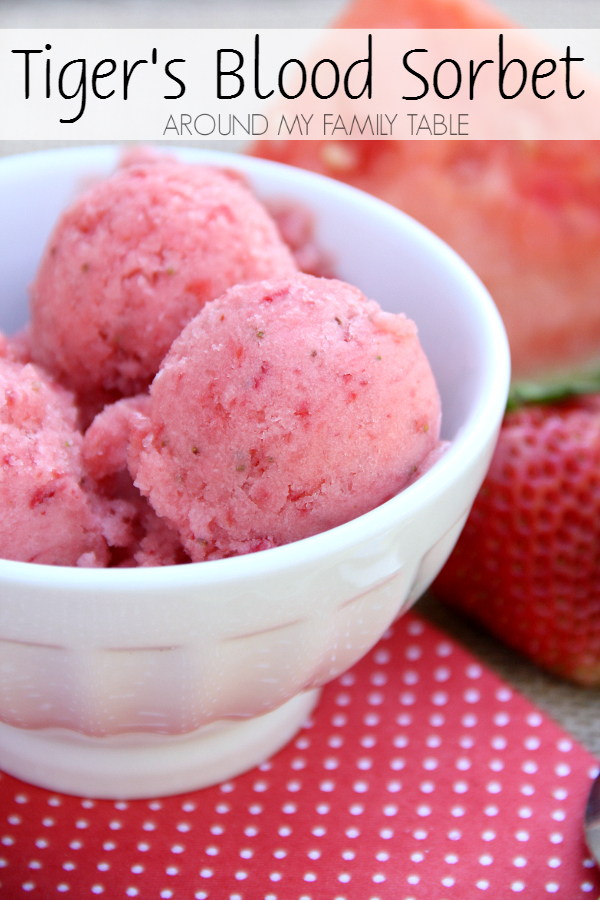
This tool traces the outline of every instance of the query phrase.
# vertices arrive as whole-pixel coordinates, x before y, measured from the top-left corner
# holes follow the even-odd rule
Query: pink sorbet
[[[185,164],[167,158],[127,166],[85,192],[61,216],[49,240],[31,290],[31,339],[33,358],[85,400],[88,406],[101,408],[104,401],[137,393],[148,386],[175,337],[206,303],[233,285],[294,273],[297,266],[268,214],[237,175],[214,168]]]
[[[291,542],[332,528],[369,511],[401,490],[439,444],[440,400],[431,369],[418,340],[415,324],[403,316],[385,313],[357,289],[339,281],[300,275],[234,288],[204,307],[175,341],[151,387],[150,409],[136,416],[128,456],[131,475],[158,515],[178,528],[184,547],[194,561],[245,553]]]
[[[7,559],[57,565],[103,566],[107,564],[109,553],[103,533],[102,517],[110,514],[105,506],[96,510],[82,484],[84,476],[81,455],[82,436],[75,428],[77,411],[68,392],[52,383],[36,366],[0,358],[0,451],[2,462],[0,470],[0,556]]]

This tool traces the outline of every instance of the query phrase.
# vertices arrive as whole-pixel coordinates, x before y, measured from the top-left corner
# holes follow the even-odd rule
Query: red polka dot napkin
[[[587,793],[597,770],[594,758],[544,715],[438,630],[408,613],[357,666],[326,687],[313,717],[290,745],[259,768],[214,788],[160,800],[115,802],[74,798],[27,786],[6,775],[0,779],[0,896],[8,898],[70,896],[74,898],[175,898],[183,900],[441,900],[481,898],[598,898],[600,877],[584,846],[582,819]]]

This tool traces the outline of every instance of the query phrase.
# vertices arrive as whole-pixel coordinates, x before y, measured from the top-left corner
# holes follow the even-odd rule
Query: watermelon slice
[[[450,244],[478,273],[497,303],[509,334],[515,378],[542,377],[561,368],[578,367],[600,360],[600,142],[555,141],[535,142],[497,141],[322,141],[257,142],[252,154],[320,172],[372,193],[420,220]],[[336,25],[341,28],[512,27],[507,19],[477,0],[355,0]]]

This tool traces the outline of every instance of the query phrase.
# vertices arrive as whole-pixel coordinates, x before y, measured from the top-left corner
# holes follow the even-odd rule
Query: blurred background
[[[345,5],[345,0],[206,0],[0,0],[0,28],[147,28],[319,28],[331,24]],[[503,677],[518,688],[558,721],[593,752],[600,756],[600,691],[575,687],[545,674],[438,603],[432,595],[426,595],[418,604],[417,610],[463,642]],[[600,28],[600,0],[496,0],[495,5],[524,26],[543,28]],[[2,141],[0,145],[0,155],[31,151],[53,146],[61,146],[60,142],[30,142]],[[204,146],[233,150],[232,142],[204,142]]]

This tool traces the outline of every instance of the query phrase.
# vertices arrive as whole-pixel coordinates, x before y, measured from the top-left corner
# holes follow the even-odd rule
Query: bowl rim
[[[482,452],[499,427],[508,394],[510,378],[510,358],[507,336],[499,313],[487,289],[463,259],[443,241],[415,219],[379,199],[360,190],[322,175],[276,162],[205,148],[169,147],[165,150],[188,162],[204,162],[238,170],[248,175],[267,176],[274,171],[283,182],[293,172],[294,180],[309,187],[316,186],[324,193],[369,205],[393,225],[412,230],[416,238],[462,279],[486,343],[486,361],[477,399],[454,439],[438,461],[415,482],[387,501],[363,515],[328,530],[291,543],[235,557],[169,566],[126,568],[84,568],[0,559],[0,581],[50,589],[89,592],[153,588],[157,589],[180,588],[242,580],[275,572],[327,556],[351,551],[352,547],[410,518],[425,504],[462,476]],[[95,144],[42,150],[6,156],[0,159],[0,172],[10,166],[25,167],[41,159],[84,155],[103,164],[115,163],[127,145]]]

